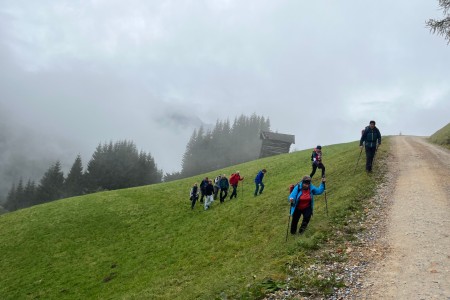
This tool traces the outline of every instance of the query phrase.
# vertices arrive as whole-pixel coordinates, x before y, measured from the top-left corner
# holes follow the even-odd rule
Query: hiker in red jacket
[[[244,180],[244,177],[241,177],[239,173],[239,171],[238,171],[235,173],[231,174],[229,182],[231,185],[233,189],[232,193],[230,197],[230,201],[233,197],[237,198],[237,189],[239,181]]]

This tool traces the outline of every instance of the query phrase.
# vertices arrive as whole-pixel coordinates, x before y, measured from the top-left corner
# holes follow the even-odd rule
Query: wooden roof
[[[271,132],[267,131],[262,131],[260,134],[260,139],[264,140],[266,139],[284,142],[286,143],[295,144],[295,135],[284,134]]]

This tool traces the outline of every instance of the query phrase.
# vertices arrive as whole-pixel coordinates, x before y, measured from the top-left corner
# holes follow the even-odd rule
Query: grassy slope
[[[203,176],[150,186],[92,194],[37,206],[0,216],[0,299],[42,298],[47,299],[84,299],[88,298],[115,299],[175,299],[258,298],[264,291],[264,282],[268,282],[267,278],[282,284],[288,274],[287,265],[307,265],[311,263],[310,251],[324,246],[327,240],[334,239],[337,245],[340,241],[333,233],[345,224],[347,217],[353,212],[361,210],[361,202],[374,194],[375,178],[382,176],[378,171],[368,176],[364,171],[364,152],[355,173],[354,168],[360,151],[357,142],[323,147],[325,162],[327,169],[327,191],[329,218],[325,216],[324,196],[316,196],[316,209],[305,236],[285,240],[288,217],[288,186],[310,172],[310,150],[267,158],[205,174],[214,177],[221,173],[229,174],[238,169],[246,179],[240,186],[238,199],[219,204],[217,200],[206,213],[200,205],[191,211],[188,196],[191,185]],[[261,167],[268,170],[264,180],[267,187],[261,196],[253,197],[253,178]],[[322,285],[315,280],[291,283],[294,287],[301,288],[309,284]],[[389,139],[385,139],[378,156],[379,160],[386,155]],[[319,184],[319,169],[312,183]]]
[[[430,141],[434,143],[438,144],[447,148],[450,149],[450,123],[448,123],[448,124],[430,136]]]

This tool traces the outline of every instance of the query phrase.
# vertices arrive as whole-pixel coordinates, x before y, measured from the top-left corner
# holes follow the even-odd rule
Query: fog
[[[37,1],[0,1],[0,69],[1,151],[0,160],[2,185],[10,186],[11,178],[41,177],[50,162],[60,160],[66,171],[79,153],[86,164],[98,143],[127,139],[134,141],[138,149],[151,153],[160,169],[166,172],[179,171],[186,144],[194,129],[202,125],[253,113],[270,119],[272,130],[296,136],[295,150],[311,148],[318,144],[326,145],[357,140],[361,129],[373,119],[383,135],[404,134],[427,136],[446,125],[450,114],[449,48],[444,38],[430,33],[424,24],[427,19],[443,17],[436,1],[380,1],[368,3],[354,0],[342,2],[330,1],[311,2],[293,1],[237,1],[229,0],[195,1]],[[24,164],[13,174],[6,169],[17,162]],[[46,165],[43,170],[35,171],[37,165]]]

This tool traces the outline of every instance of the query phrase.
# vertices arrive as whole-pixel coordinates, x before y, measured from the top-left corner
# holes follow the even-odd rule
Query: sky
[[[166,173],[180,171],[185,146],[194,130],[202,124],[215,124],[217,120],[232,120],[242,114],[249,116],[254,113],[270,119],[272,131],[296,135],[292,151],[359,140],[361,129],[374,119],[382,135],[430,135],[447,124],[450,118],[450,47],[443,37],[432,34],[425,25],[427,19],[444,17],[436,1],[411,0],[349,1],[189,0],[128,0],[57,0],[0,0],[0,124],[9,137],[2,141],[4,150],[12,151],[4,160],[23,152],[27,160],[51,157],[69,168],[79,153],[85,166],[99,143],[122,140],[132,140],[138,149],[151,154],[159,167]]]

